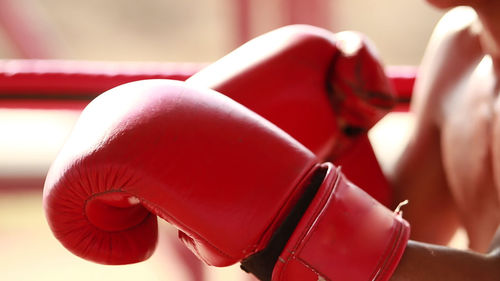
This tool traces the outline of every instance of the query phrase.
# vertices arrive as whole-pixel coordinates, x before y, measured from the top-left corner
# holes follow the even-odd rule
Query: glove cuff
[[[328,170],[325,179],[320,187],[318,192],[302,218],[278,259],[273,271],[272,280],[277,281],[285,280],[290,281],[315,281],[320,280],[367,281],[371,280],[386,281],[391,277],[401,258],[409,238],[410,228],[408,223],[402,219],[401,215],[390,211],[363,191],[345,179],[342,173],[331,164],[327,163]]]

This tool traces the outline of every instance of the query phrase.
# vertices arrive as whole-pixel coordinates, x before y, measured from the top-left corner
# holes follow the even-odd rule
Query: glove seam
[[[321,164],[317,164],[316,159],[312,159],[310,166],[296,182],[294,185],[293,191],[289,194],[287,199],[281,207],[279,213],[274,218],[272,222],[260,236],[257,240],[255,244],[252,245],[245,249],[245,253],[246,252],[251,254],[245,256],[249,256],[257,251],[259,246],[266,237],[274,233],[269,233],[272,228],[279,224],[278,218],[282,218],[286,216],[286,212],[290,210],[285,207],[291,205],[292,200],[296,199],[298,191],[301,191],[304,185],[310,178]]]
[[[308,242],[313,234],[317,231],[317,226],[324,216],[324,212],[321,212],[325,207],[328,202],[333,196],[341,179],[342,175],[339,168],[337,168],[337,174],[333,184],[331,186],[327,192],[328,196],[323,196],[323,197],[316,208],[312,218],[315,218],[309,221],[306,229],[302,232],[301,237],[304,238],[299,240],[306,243],[301,243],[296,247],[297,252],[301,252],[302,248],[300,245],[303,245]],[[334,197],[330,206],[332,209],[336,202],[338,198]]]
[[[302,248],[300,245],[305,245],[312,235],[317,229],[315,222],[320,221],[323,216],[320,212],[323,210],[330,197],[334,194],[335,189],[336,189],[341,178],[340,168],[336,168],[337,174],[333,184],[331,184],[327,193],[330,196],[323,196],[323,197],[315,209],[313,214],[308,221],[307,225],[301,233],[298,240],[295,244],[291,250],[288,250],[289,254],[290,254],[285,262],[285,264],[280,272],[279,280],[281,280],[281,277],[286,270],[289,265],[289,261],[292,259],[295,259],[299,261],[312,271],[317,274],[320,272],[308,264],[300,258],[298,256],[302,250]],[[329,167],[332,172],[333,168]],[[320,276],[324,278],[324,274]]]
[[[379,261],[377,265],[378,270],[374,271],[371,276],[371,280],[383,280],[384,277],[389,269],[388,265],[395,259],[395,253],[397,248],[401,245],[403,233],[403,225],[399,222],[396,229],[394,229],[391,238],[392,243],[390,243],[390,247],[386,247],[386,250]]]

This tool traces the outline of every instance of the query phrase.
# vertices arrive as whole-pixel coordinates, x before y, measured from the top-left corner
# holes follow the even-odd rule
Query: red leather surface
[[[404,112],[408,111],[413,91],[413,88],[417,74],[417,67],[411,66],[387,66],[385,71],[390,80],[392,85],[395,90],[397,103],[393,111],[400,111]]]
[[[369,139],[366,134],[355,141],[354,145],[344,153],[333,159],[328,159],[337,166],[341,166],[343,172],[350,181],[354,183],[386,207],[391,207],[393,203],[393,195],[389,183],[382,170],[377,159]]]
[[[268,121],[225,96],[209,90],[195,89],[180,82],[165,80],[149,80],[124,85],[107,92],[96,99],[84,110],[71,136],[49,171],[44,190],[44,205],[48,221],[56,237],[75,254],[100,263],[117,264],[140,261],[150,255],[156,243],[156,219],[142,208],[163,218],[188,235],[188,241],[199,257],[210,264],[221,266],[233,263],[261,249],[301,192],[300,183],[317,161],[316,157],[303,146]],[[136,224],[118,217],[128,215]]]
[[[393,108],[396,101],[393,89],[385,73],[384,68],[375,48],[371,42],[362,34],[354,32],[342,32],[336,34],[337,38],[337,46],[339,47],[340,53],[333,63],[332,70],[329,74],[329,80],[331,81],[333,94],[331,96],[332,104],[342,125],[355,126],[362,129],[366,132]]]
[[[386,281],[390,278],[402,255],[409,237],[409,224],[398,215],[384,207],[356,186],[347,181],[341,173],[330,164],[325,164],[328,171],[324,181],[318,193],[303,217],[282,253],[275,267],[272,280],[303,281],[332,280],[353,281],[375,280],[380,281]]]

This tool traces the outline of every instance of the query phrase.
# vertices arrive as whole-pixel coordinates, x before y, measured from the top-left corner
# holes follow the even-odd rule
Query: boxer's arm
[[[415,132],[414,139],[410,141],[400,158],[393,174],[390,179],[393,187],[396,200],[395,203],[409,200],[409,204],[403,207],[404,216],[410,223],[412,227],[411,238],[415,240],[444,245],[448,243],[458,226],[458,219],[451,196],[448,190],[442,165],[441,164],[439,131],[435,128],[423,128]]]
[[[441,280],[445,281],[450,280],[457,281],[476,280],[481,281],[500,280],[500,260],[498,255],[484,255],[468,251],[463,251],[440,246],[432,245],[413,241],[409,241],[404,254],[397,268],[390,281],[412,281],[435,280]]]
[[[445,116],[443,112],[446,97],[457,85],[467,72],[467,68],[475,58],[473,54],[478,53],[479,45],[473,31],[473,27],[476,17],[474,12],[468,8],[461,7],[448,12],[438,24],[431,38],[420,67],[412,99],[411,110],[415,118],[414,130],[389,177],[395,191],[396,197],[395,204],[406,199],[411,202],[404,208],[404,216],[412,226],[412,239],[437,244],[446,244],[454,233],[458,225],[458,218],[451,195],[449,191],[441,155],[441,124]]]

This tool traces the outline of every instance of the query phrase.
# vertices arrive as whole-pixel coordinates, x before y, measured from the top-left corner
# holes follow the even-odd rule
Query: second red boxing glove
[[[347,31],[338,33],[333,33],[321,28],[305,25],[292,25],[277,29],[253,39],[195,74],[186,81],[191,84],[215,90],[230,97],[254,111],[284,130],[307,147],[322,159],[337,155],[353,144],[353,138],[368,131],[372,126],[391,110],[395,103],[393,90],[374,48],[367,38],[360,33]]]
[[[409,226],[400,216],[388,210],[351,183],[331,164],[320,164],[315,155],[279,128],[243,106],[216,92],[169,80],[151,80],[127,84],[111,90],[97,98],[84,110],[69,139],[49,171],[44,190],[44,208],[51,229],[64,246],[80,257],[106,264],[121,264],[145,260],[155,248],[157,232],[156,215],[178,228],[182,240],[197,256],[208,264],[222,266],[242,261],[245,268],[264,280],[358,280],[388,280],[403,253],[409,233]]]
[[[350,31],[335,33],[316,27],[305,25],[292,25],[277,29],[253,39],[200,71],[187,80],[189,84],[212,89],[224,94],[249,108],[281,128],[303,144],[321,159],[330,161],[343,166],[343,171],[356,183],[365,186],[365,190],[385,205],[391,205],[391,193],[382,171],[379,166],[367,136],[368,130],[381,118],[388,113],[394,104],[394,93],[375,49],[364,35]],[[353,159],[351,155],[362,155]]]

